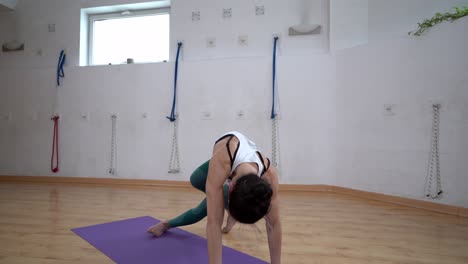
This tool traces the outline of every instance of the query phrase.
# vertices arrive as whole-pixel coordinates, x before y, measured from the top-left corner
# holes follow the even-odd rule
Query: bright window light
[[[118,64],[126,63],[128,59],[132,59],[136,63],[161,62],[169,59],[169,13],[158,13],[134,16],[123,16],[119,14],[106,18],[94,17],[90,22],[91,29],[90,56],[89,61],[91,65]]]

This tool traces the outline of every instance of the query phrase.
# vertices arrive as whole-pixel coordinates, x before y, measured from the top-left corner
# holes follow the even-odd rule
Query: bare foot
[[[226,223],[225,227],[222,228],[222,232],[226,234],[230,232],[233,227],[236,223],[236,221],[229,213]]]
[[[147,232],[152,233],[154,236],[159,237],[163,235],[170,227],[168,221],[163,221],[159,223],[148,228]]]
[[[226,226],[222,228],[222,232],[226,234],[230,232],[235,224],[236,224],[236,221],[232,220],[230,222],[229,220],[226,224]]]

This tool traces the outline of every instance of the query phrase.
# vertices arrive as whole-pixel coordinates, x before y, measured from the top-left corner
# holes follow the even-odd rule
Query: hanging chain
[[[278,131],[278,120],[277,115],[276,117],[272,119],[272,162],[275,167],[278,167],[279,161],[279,150]]]
[[[272,120],[272,158],[274,166],[279,170],[280,160],[280,148],[279,123],[280,117],[279,113],[281,108],[279,95],[277,94],[275,97],[276,106],[275,107],[275,112],[276,112],[275,116]],[[275,82],[275,89],[278,85],[277,82],[276,84]]]
[[[426,196],[434,199],[438,198],[443,193],[442,189],[440,167],[439,141],[440,131],[439,129],[440,125],[440,110],[441,104],[433,104],[433,115],[432,134],[432,138],[431,151],[429,165],[429,173],[426,188]],[[435,175],[436,179],[436,189],[434,194],[432,184]]]
[[[117,153],[116,144],[116,127],[117,117],[114,113],[113,115],[111,115],[112,126],[111,139],[111,155],[109,172],[111,175],[115,175],[116,171],[116,157]]]
[[[180,163],[179,154],[177,126],[178,121],[177,119],[172,122],[173,124],[173,133],[172,144],[171,153],[168,172],[171,173],[179,173],[180,171]]]

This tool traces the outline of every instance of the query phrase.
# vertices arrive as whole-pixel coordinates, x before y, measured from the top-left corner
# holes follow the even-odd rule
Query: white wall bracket
[[[289,29],[289,36],[309,35],[317,35],[321,33],[321,27],[320,25],[304,24],[298,24],[300,25],[291,26]]]

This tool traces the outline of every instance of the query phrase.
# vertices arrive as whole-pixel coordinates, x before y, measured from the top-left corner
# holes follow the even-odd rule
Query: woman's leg
[[[207,210],[206,197],[197,207],[193,208],[174,218],[168,221],[169,227],[169,228],[178,227],[182,226],[189,225],[199,222],[207,216]]]
[[[210,161],[208,160],[196,169],[192,174],[190,178],[190,181],[193,187],[203,192],[206,192],[206,184],[208,173],[209,167],[209,163]]]
[[[190,225],[200,221],[207,216],[207,208],[206,199],[204,199],[198,206],[187,211],[175,218],[171,219],[168,223],[170,228],[175,227]],[[209,160],[195,170],[192,174],[190,178],[191,184],[200,191],[205,192],[206,190],[205,186],[208,174]]]
[[[189,225],[199,222],[207,216],[207,208],[206,197],[197,207],[193,208],[174,218],[168,221],[165,221],[158,224],[149,228],[148,231],[152,233],[157,236],[161,236],[166,230],[170,228],[182,226]],[[205,187],[208,174],[209,161],[207,161],[194,171],[191,176],[190,180],[192,185],[199,190],[204,192],[206,191]],[[228,192],[229,186],[225,185],[223,189],[224,189],[225,208],[227,208]]]

